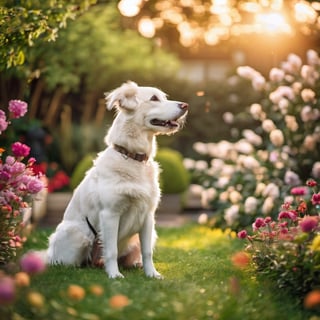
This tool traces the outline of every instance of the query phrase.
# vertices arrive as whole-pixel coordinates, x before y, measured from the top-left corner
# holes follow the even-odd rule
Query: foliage
[[[31,276],[30,285],[17,287],[14,304],[0,305],[0,314],[5,319],[10,319],[9,314],[19,315],[29,319],[129,319],[151,318],[156,319],[206,319],[214,317],[224,320],[237,319],[276,319],[282,314],[293,320],[308,319],[313,314],[296,306],[286,294],[275,292],[266,280],[256,281],[249,271],[244,272],[231,263],[230,257],[241,248],[242,242],[232,237],[236,236],[229,231],[213,230],[195,225],[186,225],[179,228],[158,228],[159,237],[155,254],[155,264],[165,277],[162,281],[145,278],[141,269],[122,270],[126,278],[120,281],[108,279],[104,270],[92,268],[78,268],[58,266],[50,266],[46,272]],[[43,249],[46,245],[49,231],[37,230],[28,240],[25,247]]]
[[[190,182],[189,179],[189,175],[188,171],[184,168],[183,163],[183,158],[181,154],[177,151],[167,148],[163,148],[158,150],[155,159],[160,165],[160,188],[164,194],[170,194],[181,193],[187,190]]]
[[[26,157],[28,157],[30,150],[28,146],[19,142],[14,142],[11,146],[11,153],[7,150],[1,148],[0,153],[1,158],[0,161],[0,265],[4,265],[13,260],[17,253],[17,248],[22,247],[23,241],[22,235],[23,223],[23,215],[29,208],[30,197],[40,191],[43,187],[43,183],[38,176],[35,175],[32,168],[36,160],[32,157],[25,164]],[[10,112],[9,117],[15,119],[23,117],[27,111],[27,103],[17,100],[11,100],[8,108]],[[7,130],[10,123],[4,111],[0,109],[0,134]]]
[[[281,211],[275,221],[271,217],[257,218],[253,224],[253,235],[248,235],[245,230],[239,232],[238,237],[248,239],[247,251],[251,254],[254,266],[258,273],[274,281],[279,288],[288,290],[292,294],[300,298],[304,296],[310,291],[320,287],[320,199],[320,195],[314,187],[318,184],[313,180],[309,180],[307,184],[312,190],[310,193],[305,187],[295,188],[291,189],[291,194],[295,194],[295,202],[285,202],[282,206]]]
[[[209,202],[215,213],[212,223],[222,226],[228,226],[235,229],[249,225],[260,215],[266,215],[275,216],[281,204],[281,197],[285,195],[288,189],[299,184],[308,177],[320,178],[320,153],[319,101],[317,94],[320,83],[319,73],[320,69],[320,59],[315,51],[309,50],[307,54],[307,63],[303,64],[301,59],[297,55],[290,54],[287,61],[283,62],[281,68],[272,68],[270,73],[268,81],[258,72],[249,67],[239,67],[238,71],[241,76],[251,81],[254,89],[261,93],[261,99],[251,105],[247,113],[255,120],[256,128],[242,130],[240,140],[233,142],[223,140],[216,143],[195,143],[194,148],[203,159],[198,162],[186,159],[185,163],[192,172],[194,181],[204,186],[203,195]],[[236,125],[234,114],[228,112],[223,117],[231,126]]]
[[[78,186],[85,176],[85,173],[92,167],[93,163],[94,155],[92,154],[88,154],[77,164],[72,174],[70,184],[71,189],[73,190]]]
[[[15,66],[22,65],[25,61],[29,48],[36,44],[39,39],[42,41],[54,41],[56,40],[59,29],[65,27],[68,19],[73,19],[87,9],[90,5],[95,3],[95,0],[78,0],[66,1],[62,0],[52,1],[47,0],[27,1],[19,1],[7,0],[2,2],[0,9],[0,70],[4,70]]]

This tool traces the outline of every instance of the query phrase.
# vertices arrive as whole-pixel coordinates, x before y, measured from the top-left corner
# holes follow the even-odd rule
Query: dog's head
[[[150,87],[141,87],[133,82],[127,82],[110,93],[106,94],[107,107],[110,111],[114,106],[120,112],[126,114],[132,121],[136,121],[138,125],[142,126],[152,131],[157,134],[167,134],[172,133],[180,129],[184,123],[188,108],[188,104],[177,101],[168,100],[165,93],[156,88]]]

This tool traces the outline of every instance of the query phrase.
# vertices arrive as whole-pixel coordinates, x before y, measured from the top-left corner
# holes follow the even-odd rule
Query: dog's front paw
[[[123,274],[119,272],[115,272],[113,273],[107,272],[109,278],[112,279],[117,279],[124,278],[124,275]]]
[[[160,279],[160,280],[165,278],[160,274],[160,273],[155,270],[154,271],[146,273],[146,276],[152,278]]]

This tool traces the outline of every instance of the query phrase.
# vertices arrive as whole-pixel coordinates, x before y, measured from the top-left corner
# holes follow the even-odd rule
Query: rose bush
[[[270,69],[269,78],[265,79],[260,73],[248,66],[238,68],[238,75],[249,81],[253,89],[261,93],[261,100],[251,105],[245,114],[256,122],[256,128],[242,130],[237,142],[223,141],[215,143],[196,143],[193,148],[204,159],[196,161],[186,158],[185,163],[192,173],[194,181],[202,186],[202,197],[204,206],[212,208],[215,213],[210,223],[218,226],[236,229],[249,225],[260,215],[275,217],[282,200],[289,189],[300,184],[310,176],[316,179],[320,178],[320,115],[318,94],[320,85],[320,58],[315,51],[309,49],[305,64],[298,55],[290,54],[287,60],[283,62],[280,68]],[[229,111],[225,119],[230,125],[232,130],[237,131],[236,126],[237,115],[230,115]]]
[[[29,205],[32,195],[37,194],[43,187],[43,183],[40,178],[33,172],[32,167],[35,162],[35,158],[25,159],[29,156],[30,148],[21,142],[14,142],[11,146],[11,150],[6,150],[1,147],[0,154],[0,243],[0,265],[5,264],[15,258],[18,248],[22,247],[23,239],[21,232],[23,225],[23,216]],[[9,113],[8,118],[4,111],[0,109],[0,134],[7,130],[11,119],[15,119],[23,117],[27,111],[27,104],[19,100],[11,100],[8,107]]]
[[[290,201],[286,201],[281,207],[276,220],[269,217],[257,217],[252,226],[252,234],[248,234],[247,230],[242,230],[238,232],[238,237],[247,240],[246,252],[250,254],[254,268],[265,277],[268,277],[274,281],[279,288],[283,288],[294,294],[299,298],[303,297],[308,293],[320,287],[320,193],[316,189],[318,183],[310,178],[307,182],[308,189],[304,187],[291,189],[291,194],[295,196]]]

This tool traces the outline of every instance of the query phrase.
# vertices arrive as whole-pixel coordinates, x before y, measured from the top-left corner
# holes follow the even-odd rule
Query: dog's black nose
[[[188,109],[188,104],[186,103],[180,103],[179,106],[182,110],[184,110]]]

